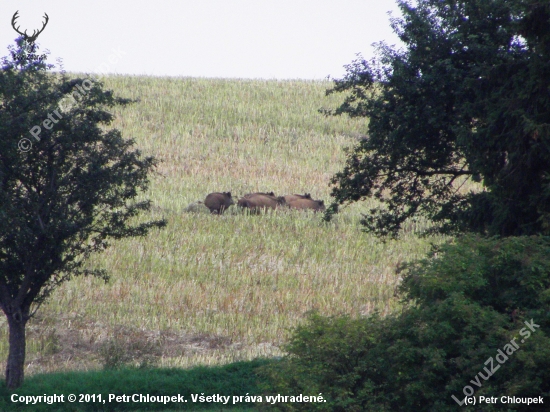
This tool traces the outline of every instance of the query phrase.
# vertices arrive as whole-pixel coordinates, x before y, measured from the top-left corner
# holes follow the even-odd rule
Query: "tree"
[[[366,230],[377,234],[397,236],[403,222],[423,215],[435,223],[432,232],[452,233],[473,232],[499,236],[526,235],[548,232],[550,205],[550,3],[537,0],[398,0],[403,17],[391,19],[392,27],[405,46],[400,49],[379,43],[376,57],[369,62],[360,57],[347,67],[347,74],[326,93],[348,92],[344,102],[334,110],[321,110],[332,115],[368,116],[368,135],[348,153],[345,167],[332,178],[334,201],[324,217],[329,221],[340,205],[370,197],[380,199],[381,206],[371,209],[362,221]],[[483,183],[483,191],[462,194],[457,188],[467,179]]]
[[[138,150],[133,149],[134,141],[123,138],[117,129],[106,130],[114,116],[106,110],[117,105],[128,105],[131,100],[114,97],[112,91],[104,91],[100,82],[82,78],[70,79],[63,73],[50,72],[54,65],[46,64],[46,54],[38,55],[36,45],[19,38],[16,47],[10,46],[10,57],[3,57],[0,75],[0,306],[7,318],[9,329],[9,352],[6,371],[6,387],[15,388],[22,384],[25,355],[25,325],[39,307],[59,285],[77,276],[96,276],[108,281],[105,269],[86,267],[85,262],[91,254],[103,251],[109,244],[109,240],[144,235],[152,228],[165,226],[165,220],[137,223],[133,218],[150,209],[150,201],[137,201],[136,196],[148,187],[148,175],[156,164],[153,157],[143,157]],[[67,105],[69,95],[74,101]]]

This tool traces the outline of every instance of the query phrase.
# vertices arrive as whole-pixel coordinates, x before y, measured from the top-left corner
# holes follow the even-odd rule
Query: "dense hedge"
[[[281,393],[322,393],[328,403],[318,404],[289,404],[275,406],[281,410],[372,411],[456,411],[458,406],[453,396],[461,403],[471,392],[479,403],[479,396],[498,397],[496,404],[483,404],[482,411],[523,410],[548,410],[549,405],[502,404],[500,396],[532,397],[547,396],[546,403],[550,400],[550,237],[516,237],[501,239],[486,239],[470,236],[434,249],[429,258],[409,264],[401,269],[404,277],[401,288],[404,304],[402,313],[383,318],[375,314],[366,318],[324,317],[312,313],[307,324],[296,330],[287,348],[290,355],[277,364],[264,367],[262,374],[269,378],[269,385]],[[513,338],[519,350],[510,342]]]

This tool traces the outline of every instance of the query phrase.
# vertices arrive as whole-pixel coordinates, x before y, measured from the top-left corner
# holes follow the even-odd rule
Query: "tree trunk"
[[[6,370],[6,388],[13,389],[20,387],[23,382],[24,376],[24,368],[26,344],[25,333],[26,319],[21,314],[21,312],[15,312],[7,316],[9,328],[9,351]]]

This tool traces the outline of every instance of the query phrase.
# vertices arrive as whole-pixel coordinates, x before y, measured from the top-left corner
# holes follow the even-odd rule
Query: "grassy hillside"
[[[420,240],[413,235],[415,227],[409,226],[401,241],[384,244],[361,231],[358,220],[369,205],[365,203],[348,207],[330,224],[321,223],[320,216],[306,213],[279,213],[260,216],[247,216],[231,211],[222,216],[183,213],[186,206],[214,191],[231,191],[235,196],[254,191],[274,191],[278,194],[311,192],[314,197],[330,202],[328,180],[344,163],[343,147],[352,145],[366,129],[366,119],[326,118],[316,112],[319,107],[335,107],[343,96],[323,96],[330,83],[299,81],[268,81],[135,77],[118,76],[104,79],[107,87],[124,97],[141,98],[140,102],[118,112],[114,127],[121,129],[125,137],[133,137],[144,153],[156,156],[161,162],[146,196],[154,201],[153,217],[166,217],[169,226],[144,238],[120,241],[90,263],[106,268],[113,277],[108,285],[91,278],[77,279],[61,287],[28,325],[27,374],[52,371],[94,369],[106,364],[132,363],[176,367],[220,364],[262,356],[277,356],[290,329],[303,321],[304,313],[315,308],[324,314],[365,314],[377,309],[384,313],[398,308],[393,295],[398,280],[393,271],[399,262],[422,256],[436,238]],[[7,356],[7,326],[2,318],[0,360]]]

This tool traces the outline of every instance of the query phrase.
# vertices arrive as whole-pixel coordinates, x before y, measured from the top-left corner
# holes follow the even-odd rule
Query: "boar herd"
[[[270,209],[274,210],[282,208],[297,209],[309,209],[315,211],[325,211],[325,206],[323,200],[313,200],[309,193],[302,195],[297,194],[282,196],[277,196],[272,192],[265,193],[260,192],[246,194],[238,200],[237,207],[247,210],[252,214],[257,214],[266,211]],[[217,192],[208,194],[203,203],[209,209],[211,214],[223,214],[223,212],[235,203],[230,192]]]

